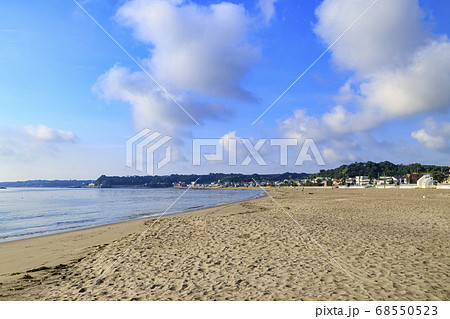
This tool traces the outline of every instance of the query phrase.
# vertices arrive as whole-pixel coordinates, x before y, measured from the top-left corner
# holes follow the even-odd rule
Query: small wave
[[[28,232],[18,234],[10,235],[6,235],[0,236],[0,241],[5,241],[22,239],[31,237],[35,237],[50,234],[60,233],[78,229],[81,229],[90,227],[99,226],[94,224],[93,225],[77,226],[66,227],[57,229]]]
[[[192,206],[190,207],[186,208],[188,209],[195,209],[204,207],[206,206]]]
[[[0,233],[0,241],[5,241],[62,232],[129,220],[133,220],[158,217],[164,213],[170,215],[229,204],[261,197],[265,195],[264,191],[246,190],[228,190],[222,189],[216,190],[196,189],[186,194],[185,202],[179,204],[167,211],[161,209],[161,205],[155,205],[159,208],[156,212],[151,210],[156,208],[151,203],[155,201],[169,205],[180,191],[175,189],[154,191],[148,196],[146,189],[144,196],[136,196],[135,192],[131,193],[121,190],[119,196],[97,198],[94,202],[81,205],[78,197],[70,200],[56,206],[46,203],[42,207],[40,202],[33,206],[27,211],[22,211],[22,207],[16,208],[16,213],[8,218],[0,213],[0,221],[2,225]],[[14,206],[1,209],[15,211]],[[107,189],[105,194],[109,194]]]

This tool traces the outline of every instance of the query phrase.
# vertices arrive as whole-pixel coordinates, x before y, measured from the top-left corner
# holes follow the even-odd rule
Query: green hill
[[[376,163],[370,161],[365,163],[361,162],[357,162],[347,165],[342,165],[334,169],[325,170],[321,170],[314,176],[329,177],[338,179],[346,177],[367,176],[370,178],[376,178],[379,176],[393,176],[400,177],[410,173],[428,173],[436,176],[438,173],[449,174],[449,166],[424,165],[416,163],[406,165],[402,164],[394,164],[388,161]]]

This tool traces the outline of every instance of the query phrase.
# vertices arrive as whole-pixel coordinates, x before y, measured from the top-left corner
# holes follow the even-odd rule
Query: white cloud
[[[418,130],[411,133],[411,136],[415,139],[420,143],[424,144],[427,148],[431,149],[444,151],[449,150],[450,132],[450,122],[443,121],[441,124],[437,122],[431,118],[427,118],[424,122],[424,128]]]
[[[233,114],[231,108],[222,104],[229,99],[237,99],[252,103],[258,101],[242,84],[251,67],[261,58],[260,48],[249,41],[253,32],[259,27],[257,19],[249,14],[242,5],[225,2],[207,5],[201,5],[181,0],[131,0],[123,4],[117,11],[116,20],[120,23],[131,28],[135,37],[149,47],[149,57],[141,62],[150,72],[187,111],[200,123],[208,119],[226,118]],[[131,104],[135,125],[139,129],[145,127],[164,130],[165,134],[174,134],[183,130],[183,126],[195,124],[144,72],[133,72],[121,65],[116,65],[98,78],[92,90],[107,100],[120,100]],[[218,99],[223,102],[207,102]]]
[[[76,143],[77,139],[76,135],[70,131],[65,131],[57,129],[53,129],[47,126],[43,125],[38,125],[36,126],[26,126],[25,129],[28,134],[32,137],[37,139],[41,141],[61,143]]]
[[[231,140],[236,140],[236,144],[237,142],[237,140],[240,139],[240,138],[236,136],[236,130],[232,131],[231,131],[223,135],[220,139],[220,143],[224,148],[225,150],[229,151],[230,141]]]
[[[397,0],[395,1],[379,1],[334,45],[331,51],[333,59],[338,66],[342,68],[356,71],[365,74],[377,72],[384,68],[389,68],[401,66],[408,62],[408,56],[426,43],[428,35],[427,27],[423,21],[424,15],[417,0]],[[315,33],[328,45],[334,42],[348,26],[352,24],[354,20],[372,4],[374,0],[326,0],[315,10],[318,21],[314,29]]]
[[[294,116],[279,123],[279,127],[287,135],[299,135],[313,137],[318,141],[337,140],[356,133],[372,130],[389,121],[410,116],[432,112],[444,112],[450,107],[450,91],[447,86],[450,81],[450,43],[447,37],[433,35],[424,21],[425,15],[416,0],[398,0],[378,3],[359,20],[336,44],[331,50],[333,62],[341,69],[353,71],[352,75],[341,88],[335,99],[339,104],[320,116],[307,116],[304,110],[294,112]],[[318,21],[313,31],[329,46],[373,1],[349,0],[326,0],[315,10]],[[435,147],[442,146],[442,140],[433,138],[425,131],[414,132],[415,138]]]
[[[132,28],[135,36],[143,42],[152,46],[151,56],[145,63],[158,80],[172,90],[192,91],[204,95],[225,98],[231,97],[251,101],[255,100],[251,93],[247,91],[242,87],[241,83],[250,68],[260,57],[260,49],[249,42],[248,38],[253,22],[242,5],[225,2],[205,6],[178,0],[151,0],[147,1],[139,0],[133,0],[126,3],[118,10],[117,19],[123,24]]]
[[[328,147],[324,147],[321,152],[322,157],[323,157],[325,162],[328,165],[346,162],[352,162],[356,161],[356,157],[352,154],[346,153],[348,154],[344,154],[344,152],[336,150],[332,148]]]
[[[55,129],[43,125],[31,126],[32,125],[18,128],[5,127],[7,126],[0,127],[0,155],[4,160],[9,159],[16,161],[35,159],[42,156],[56,154],[61,146],[65,144],[75,144],[78,140],[77,136],[72,132]]]
[[[242,162],[243,159],[249,154],[247,149],[244,145],[242,141],[242,137],[236,136],[236,130],[227,133],[222,136],[219,141],[228,155],[231,153],[231,156],[235,155],[238,163]],[[267,149],[261,148],[260,155],[267,154]],[[257,142],[254,138],[250,137],[249,139],[253,145]],[[230,149],[231,146],[234,149]]]
[[[257,6],[258,4],[258,7],[261,11],[263,15],[264,19],[266,23],[269,23],[275,13],[275,9],[274,4],[279,0],[259,0]]]
[[[450,91],[447,84],[450,83],[450,43],[445,36],[440,39],[432,42],[428,45],[418,50],[414,55],[410,64],[405,67],[375,73],[369,81],[364,82],[360,85],[361,93],[364,99],[363,104],[365,108],[370,109],[376,108],[389,118],[394,118],[419,113],[444,110],[450,106]]]
[[[433,136],[427,133],[425,129],[421,129],[419,130],[411,133],[411,136],[417,140],[419,142],[423,144],[428,148],[433,149],[441,149],[445,148],[447,144],[445,140],[442,136]]]
[[[355,89],[347,82],[341,89],[337,100],[341,102],[352,102],[356,106],[357,112],[351,112],[341,105],[337,105],[330,112],[326,112],[322,117],[323,122],[333,131],[339,133],[359,132],[375,128],[387,121],[399,118],[403,118],[417,114],[424,114],[429,112],[444,111],[450,106],[450,90],[447,89],[450,82],[450,43],[445,36],[416,51],[407,66],[384,70],[370,75],[359,83]]]
[[[133,107],[133,115],[135,124],[138,129],[148,127],[155,129],[163,130],[165,134],[173,134],[179,131],[181,126],[194,124],[191,118],[179,108],[159,87],[155,87],[149,77],[142,72],[132,72],[127,68],[116,65],[98,78],[96,85],[93,86],[93,90],[103,98],[107,100],[121,100],[130,103]],[[231,110],[223,105],[216,103],[198,102],[186,95],[178,94],[175,97],[189,112],[198,122],[206,119],[223,117],[232,114]]]
[[[342,87],[337,100],[341,102],[352,102],[357,105],[357,113],[352,113],[339,106],[326,116],[328,124],[345,120],[353,123],[354,130],[358,131],[377,127],[385,121],[414,114],[445,110],[450,104],[450,92],[447,88],[447,84],[450,80],[450,43],[446,36],[438,37],[430,33],[423,19],[425,15],[416,0],[399,0],[386,3],[376,3],[340,40],[331,50],[334,62],[341,68],[355,71],[355,76]],[[316,11],[318,22],[315,31],[329,46],[350,23],[371,4],[373,0],[325,0]]]
[[[313,138],[315,142],[319,142],[323,141],[329,137],[329,131],[327,127],[323,126],[318,118],[307,115],[306,110],[302,109],[297,109],[299,110],[294,111],[294,116],[287,119],[283,121],[278,121],[279,128],[283,133],[284,137],[289,138],[297,138],[301,144],[307,138]]]
[[[306,110],[302,109],[294,111],[294,116],[282,121],[278,121],[278,125],[285,138],[296,138],[300,144],[307,138],[312,138],[315,143],[320,143],[324,145],[321,151],[322,156],[328,165],[345,162],[351,162],[357,159],[353,152],[359,149],[359,145],[355,141],[345,137],[344,135],[349,132],[352,124],[340,113],[345,112],[344,108],[337,106],[333,113],[326,113],[320,118],[307,115]],[[337,122],[331,122],[331,118],[334,114],[336,118]]]

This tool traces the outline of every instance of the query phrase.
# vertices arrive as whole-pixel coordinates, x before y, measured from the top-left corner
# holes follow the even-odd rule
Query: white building
[[[370,180],[368,176],[356,176],[355,180],[355,184],[360,186],[364,185],[368,185],[370,182]]]
[[[390,176],[380,176],[378,180],[377,181],[377,185],[392,184],[396,184],[398,180],[396,177]]]
[[[430,175],[423,175],[417,182],[417,184],[419,188],[428,188],[434,185],[434,181],[432,176]]]

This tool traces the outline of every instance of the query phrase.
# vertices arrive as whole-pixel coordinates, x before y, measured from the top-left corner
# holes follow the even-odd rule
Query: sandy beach
[[[339,189],[321,188],[289,189],[270,189],[270,194],[280,206],[268,196],[254,200],[150,220],[133,221],[0,244],[0,300],[372,300],[450,300],[450,256],[449,252],[450,190],[387,189]]]

